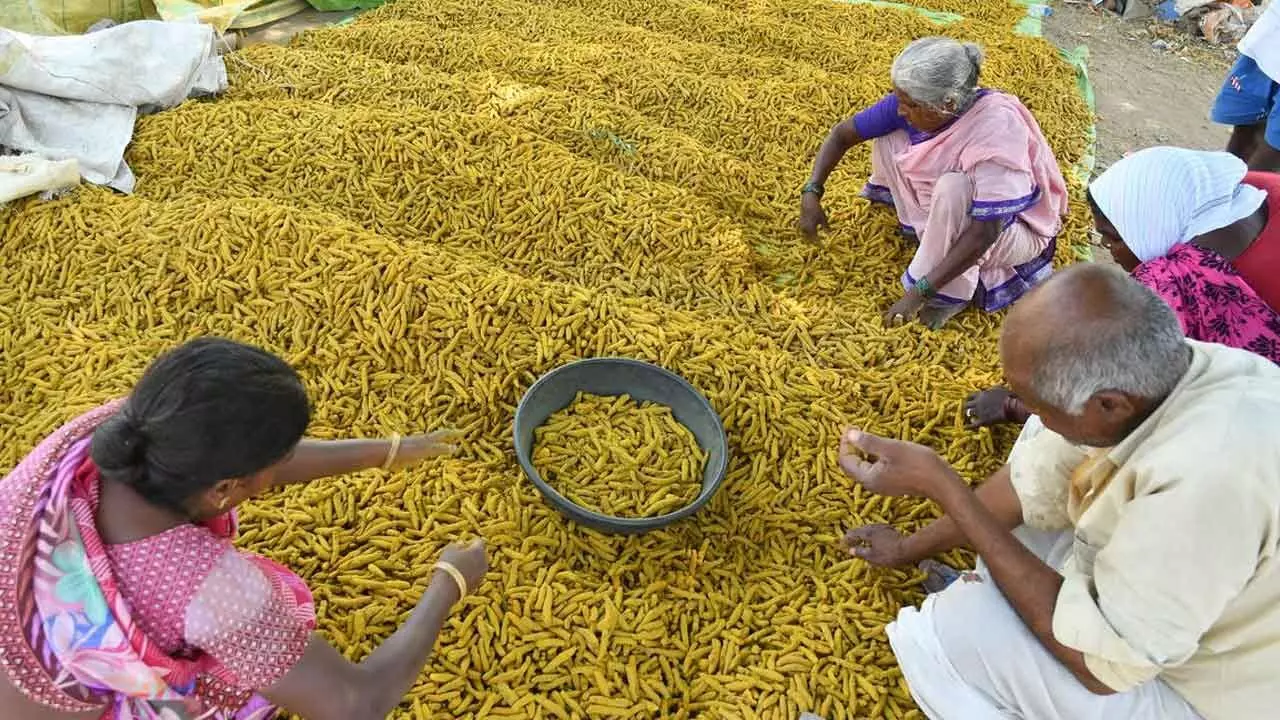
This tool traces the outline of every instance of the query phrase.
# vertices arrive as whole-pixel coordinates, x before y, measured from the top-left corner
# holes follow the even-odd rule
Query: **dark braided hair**
[[[253,475],[283,459],[297,445],[310,421],[310,405],[297,373],[286,362],[260,349],[221,338],[201,338],[184,344],[152,362],[120,410],[95,430],[90,455],[105,480],[127,484],[149,502],[191,517],[191,501],[223,480]]]

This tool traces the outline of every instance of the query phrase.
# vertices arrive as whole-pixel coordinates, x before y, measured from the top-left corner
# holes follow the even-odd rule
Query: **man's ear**
[[[1109,390],[1105,390],[1094,394],[1087,403],[1093,405],[1102,417],[1110,419],[1119,419],[1126,422],[1136,414],[1138,410],[1137,405],[1130,396],[1122,392]]]

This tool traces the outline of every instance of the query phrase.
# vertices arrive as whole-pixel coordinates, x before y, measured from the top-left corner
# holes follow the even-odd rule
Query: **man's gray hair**
[[[1185,372],[1186,343],[1179,321],[1172,309],[1153,292],[1117,269],[1110,268],[1100,289],[1109,295],[1111,307],[1105,317],[1071,327],[1063,327],[1056,340],[1041,348],[1032,380],[1032,390],[1041,400],[1071,415],[1082,413],[1089,399],[1099,392],[1115,391],[1150,400],[1158,400],[1168,396]]]
[[[891,79],[895,87],[908,95],[913,101],[936,111],[958,113],[968,108],[976,97],[983,54],[981,47],[972,43],[962,43],[947,37],[924,37],[911,43],[894,59],[891,68]]]

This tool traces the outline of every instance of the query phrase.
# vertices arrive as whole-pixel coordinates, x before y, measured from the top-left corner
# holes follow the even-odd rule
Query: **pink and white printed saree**
[[[75,419],[46,439],[0,482],[0,668],[14,686],[34,702],[63,711],[101,710],[107,720],[262,720],[275,714],[275,708],[249,689],[268,685],[289,669],[256,663],[230,662],[201,642],[170,655],[142,630],[115,574],[112,559],[95,526],[98,475],[88,458],[92,431],[120,407],[114,402]],[[265,645],[273,642],[262,629],[268,626],[288,643],[272,657],[282,663],[295,662],[315,621],[311,595],[298,576],[268,560],[236,550],[229,542],[236,532],[236,518],[230,513],[202,525],[186,527],[207,537],[218,556],[209,577],[173,578],[173,588],[192,587],[192,608],[223,606],[228,585],[262,588],[252,604],[257,610],[275,615],[268,623],[241,622],[235,629],[237,644],[245,644],[245,632],[259,632]],[[207,627],[224,618],[206,611],[202,617]],[[151,546],[163,552],[164,538]],[[186,568],[174,562],[175,576]],[[189,629],[193,610],[186,610]],[[230,569],[242,574],[229,578]]]

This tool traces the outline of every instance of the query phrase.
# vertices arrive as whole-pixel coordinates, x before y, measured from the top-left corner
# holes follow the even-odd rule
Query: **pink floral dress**
[[[1215,252],[1189,243],[1176,246],[1165,255],[1142,264],[1132,272],[1133,277],[1159,295],[1176,313],[1187,337],[1204,342],[1211,342],[1250,351],[1280,364],[1280,315],[1265,303],[1227,259]]]

